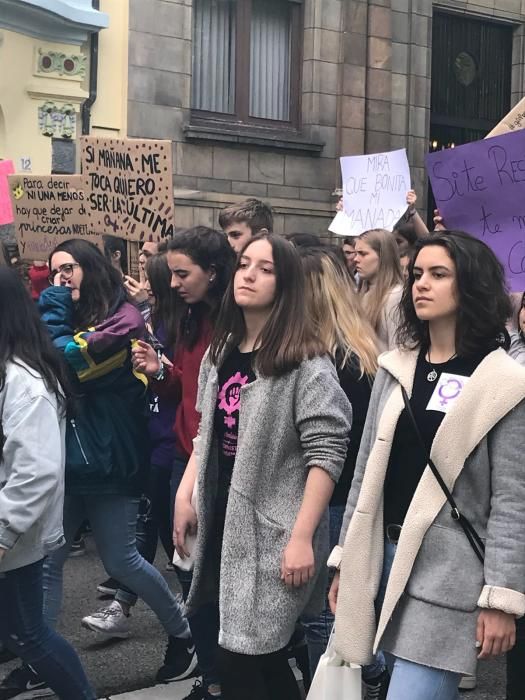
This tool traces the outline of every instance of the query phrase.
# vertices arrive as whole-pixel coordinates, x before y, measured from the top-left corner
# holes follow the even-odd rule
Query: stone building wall
[[[414,186],[419,193],[421,207],[425,207],[426,179],[424,161],[429,135],[433,10],[440,9],[511,23],[514,28],[512,91],[513,105],[525,92],[525,44],[523,26],[525,19],[525,0],[479,0],[475,3],[453,0],[363,0],[304,0],[304,22],[301,97],[302,129],[296,139],[280,134],[251,138],[243,132],[236,135],[203,132],[191,124],[192,0],[130,0],[128,135],[172,139],[177,226],[188,226],[200,223],[217,226],[217,213],[226,204],[252,195],[269,201],[276,210],[276,231],[325,231],[333,213],[334,189],[340,185],[339,156],[407,147]]]

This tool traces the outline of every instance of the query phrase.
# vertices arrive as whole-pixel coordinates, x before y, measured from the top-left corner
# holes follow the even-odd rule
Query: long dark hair
[[[165,333],[167,349],[173,350],[176,341],[178,325],[177,320],[177,308],[180,303],[176,291],[171,288],[171,272],[168,266],[165,254],[157,254],[148,258],[146,263],[145,270],[150,287],[155,300],[155,305],[153,309],[151,319],[154,333],[161,324]]]
[[[65,410],[71,393],[70,380],[63,357],[54,346],[47,330],[41,320],[36,306],[18,274],[5,266],[0,266],[0,391],[5,387],[7,362],[23,362],[40,375],[49,391],[54,394],[60,407]],[[2,446],[0,442],[0,455]]]
[[[182,301],[179,305],[180,311],[180,320],[178,341],[190,348],[194,346],[198,339],[203,318],[208,317],[212,324],[216,321],[222,299],[230,281],[235,262],[235,255],[224,234],[203,226],[199,226],[176,233],[168,245],[168,252],[178,252],[187,256],[204,270],[215,272],[215,277],[209,288],[207,303],[200,303],[189,305]]]
[[[56,252],[65,252],[72,256],[82,269],[83,277],[79,290],[80,294],[79,300],[75,305],[75,315],[74,320],[76,328],[85,328],[98,325],[114,312],[126,297],[121,276],[104,255],[94,244],[81,239],[70,239],[58,245],[50,254],[48,264],[51,271],[51,261]]]
[[[401,302],[402,322],[398,330],[397,339],[399,344],[407,348],[428,348],[429,342],[428,322],[418,320],[412,297],[412,288],[415,280],[413,271],[419,252],[427,246],[438,246],[444,249],[455,264],[458,305],[456,325],[456,353],[462,356],[473,356],[501,347],[508,349],[509,337],[505,325],[513,312],[506,283],[504,268],[490,248],[485,243],[461,231],[443,231],[416,242],[414,254],[408,266],[408,279],[405,285]]]
[[[298,367],[303,360],[328,351],[315,336],[310,322],[306,315],[304,299],[305,289],[304,275],[299,254],[294,245],[281,236],[272,234],[261,234],[249,240],[243,248],[239,256],[239,261],[244,253],[255,241],[264,240],[268,241],[272,248],[274,269],[276,280],[276,291],[272,309],[259,337],[255,363],[256,369],[264,376],[280,376]],[[246,331],[244,313],[235,301],[233,277],[225,295],[216,324],[214,337],[210,346],[210,356],[213,363],[218,366],[223,358],[225,350],[240,344],[245,337]],[[238,261],[236,270],[240,269]]]

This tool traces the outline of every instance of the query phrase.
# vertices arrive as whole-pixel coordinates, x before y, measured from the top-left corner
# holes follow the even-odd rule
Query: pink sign
[[[9,160],[0,160],[0,225],[12,223],[14,219],[7,176],[15,172],[13,161]]]

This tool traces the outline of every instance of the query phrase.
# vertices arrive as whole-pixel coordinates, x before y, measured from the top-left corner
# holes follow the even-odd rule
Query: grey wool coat
[[[325,575],[329,544],[327,511],[323,516],[314,536],[315,576],[306,586],[289,590],[280,579],[281,557],[287,544],[301,504],[310,467],[321,467],[337,482],[343,468],[351,423],[351,407],[339,384],[334,366],[326,356],[303,361],[298,368],[280,377],[257,377],[254,382],[242,387],[238,443],[227,507],[221,561],[219,600],[220,620],[219,644],[230,651],[252,655],[270,653],[283,648],[290,640],[297,620],[304,610],[320,610],[324,599],[326,580]],[[218,453],[214,425],[218,386],[217,368],[205,357],[201,366],[197,407],[201,414],[199,437],[195,442],[198,471],[198,524],[193,580],[187,604],[189,614],[204,603],[216,600],[216,575],[212,568],[213,560],[206,552],[213,534],[213,518],[218,476]]]
[[[475,556],[463,531],[451,517],[449,504],[428,466],[425,470],[409,507],[399,540],[379,620],[375,617],[374,604],[382,573],[384,542],[383,515],[383,486],[396,424],[404,406],[400,384],[411,394],[418,353],[396,350],[379,357],[380,368],[375,382],[355,474],[346,509],[339,547],[334,549],[328,563],[341,569],[336,619],[336,648],[346,660],[361,664],[368,663],[378,648],[413,662],[465,674],[476,673],[476,625],[480,608],[495,608],[521,617],[525,612],[525,400],[525,371],[501,349],[492,352],[482,361],[443,420],[432,445],[431,456],[460,508],[487,544],[484,566]]]

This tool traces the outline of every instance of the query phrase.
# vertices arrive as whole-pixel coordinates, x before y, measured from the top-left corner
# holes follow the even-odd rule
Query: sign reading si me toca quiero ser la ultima
[[[100,137],[81,137],[81,164],[84,187],[87,193],[86,209],[92,226],[96,232],[114,235],[128,240],[141,241],[159,241],[173,234],[174,216],[172,174],[171,141],[128,139],[112,139]]]

